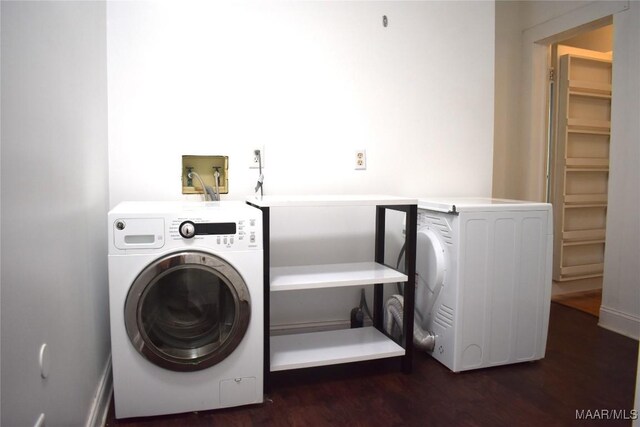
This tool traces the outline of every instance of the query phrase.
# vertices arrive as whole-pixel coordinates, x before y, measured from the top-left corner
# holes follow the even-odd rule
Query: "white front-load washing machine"
[[[109,294],[115,409],[117,419],[205,410],[263,402],[263,278],[262,215],[260,210],[239,202],[200,203],[196,202],[123,202],[109,212]]]
[[[552,251],[552,213],[551,204],[488,198],[431,198],[419,200],[416,260],[416,319],[421,327],[435,335],[433,357],[455,372],[541,359],[545,354],[550,306]]]

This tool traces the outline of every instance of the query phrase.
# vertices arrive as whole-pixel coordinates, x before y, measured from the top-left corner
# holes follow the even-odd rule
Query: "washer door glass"
[[[248,288],[239,273],[227,262],[211,254],[190,251],[171,254],[157,260],[151,264],[137,277],[129,291],[125,305],[125,324],[130,340],[138,352],[155,364],[164,368],[177,371],[193,371],[207,368],[225,359],[240,343],[246,332],[250,318],[250,298]]]

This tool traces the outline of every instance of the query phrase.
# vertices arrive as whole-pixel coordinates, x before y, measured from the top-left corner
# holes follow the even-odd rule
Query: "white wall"
[[[640,339],[640,214],[640,105],[640,25],[640,3],[631,1],[630,10],[614,15],[614,49],[612,113],[607,220],[607,234],[606,239],[602,305],[600,313],[600,326]]]
[[[492,2],[256,2],[252,3],[112,2],[107,5],[110,205],[126,200],[180,199],[181,154],[229,155],[230,160],[229,181],[230,193],[222,199],[241,199],[252,193],[258,172],[247,167],[252,147],[266,145],[265,194],[387,193],[417,197],[427,195],[490,196],[492,176],[494,55],[494,6]],[[356,209],[351,212],[273,211],[273,265],[373,259],[373,210]],[[301,320],[348,318],[348,311],[358,300],[353,289],[346,300],[341,290],[320,295],[333,309],[332,313],[313,314],[318,296],[303,292],[273,298],[274,324]],[[354,171],[354,149],[367,149],[367,171]],[[382,27],[382,15],[388,15],[389,27]]]
[[[520,65],[522,26],[521,10],[523,2],[517,1],[495,1],[495,82],[495,99],[493,171],[493,180],[492,193],[493,197],[515,199],[522,198],[522,190],[524,186],[524,178],[520,168],[515,166],[521,158],[522,145],[518,143],[520,138],[518,122],[520,115],[520,98],[516,95],[521,91],[522,83]]]
[[[256,144],[266,144],[266,188],[269,193],[329,192],[333,193],[376,192],[413,195],[434,194],[489,194],[491,180],[493,112],[493,5],[486,2],[369,3],[365,2],[259,2],[253,3],[115,2],[108,4],[109,126],[111,205],[130,199],[174,199],[180,196],[180,155],[185,154],[224,154],[230,156],[230,198],[241,198],[252,192],[257,172],[246,167],[249,150]],[[368,171],[353,170],[354,149],[367,148]],[[389,28],[382,28],[382,14],[389,16]]]
[[[511,96],[521,100],[518,121],[496,115],[496,129],[504,128],[521,136],[512,142],[518,146],[509,148],[513,161],[512,170],[520,172],[523,178],[517,198],[540,200],[544,197],[545,120],[546,87],[544,83],[547,68],[546,51],[548,44],[575,35],[573,29],[613,15],[614,31],[614,47],[612,129],[610,152],[609,201],[607,212],[607,232],[603,289],[603,306],[599,325],[637,338],[640,334],[640,273],[638,259],[640,240],[640,221],[637,214],[640,208],[638,193],[640,181],[638,174],[639,157],[638,150],[640,98],[638,86],[640,51],[638,47],[638,11],[640,3],[632,1],[567,1],[549,2],[527,1],[520,5],[521,34],[522,47],[518,55],[513,49],[508,62],[512,68],[520,64],[520,75],[508,79],[518,79],[522,88]],[[512,24],[501,22],[496,27],[501,28]],[[509,19],[507,15],[497,14],[498,19]],[[501,102],[514,102],[500,97]],[[511,85],[512,81],[504,81],[505,86]]]
[[[522,12],[521,17],[522,31],[527,30],[569,14],[596,2],[592,0],[562,0],[550,2],[535,0],[522,1]]]
[[[108,203],[107,185],[106,62],[106,6],[100,2],[3,2],[1,6],[1,108],[2,122],[1,195],[2,270],[1,275],[1,336],[2,426],[30,426],[42,412],[47,426],[80,426],[91,420],[93,401],[106,368],[109,352],[107,292],[106,215]],[[38,360],[39,346],[46,342],[49,349],[50,371],[48,379],[41,379]]]

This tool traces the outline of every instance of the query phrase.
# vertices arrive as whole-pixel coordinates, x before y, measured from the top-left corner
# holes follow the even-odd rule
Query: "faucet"
[[[193,170],[193,167],[188,166],[186,167],[187,173],[187,181],[186,186],[189,187],[193,187],[193,178],[192,174]]]
[[[261,154],[260,150],[255,150],[254,153],[258,160],[259,168],[259,175],[258,179],[254,192],[257,192],[259,188],[261,196],[263,196],[263,186],[264,176],[262,172],[262,169]]]
[[[215,171],[214,172],[214,186],[215,184],[214,194],[212,198],[213,201],[220,201],[220,197],[219,182],[220,176],[219,167],[215,166],[214,167]]]

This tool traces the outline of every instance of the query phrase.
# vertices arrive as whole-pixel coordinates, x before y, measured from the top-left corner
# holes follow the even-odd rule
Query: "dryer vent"
[[[392,337],[397,338],[402,335],[403,327],[403,322],[404,300],[402,295],[392,295],[385,304],[385,331]],[[418,322],[414,319],[414,332],[413,341],[415,348],[428,352],[432,352],[435,347],[435,340],[436,336],[430,331],[425,331]]]

